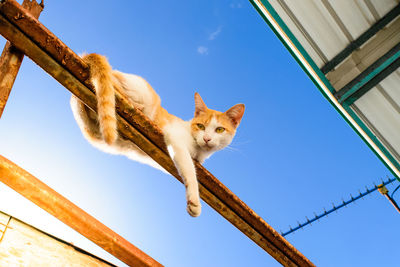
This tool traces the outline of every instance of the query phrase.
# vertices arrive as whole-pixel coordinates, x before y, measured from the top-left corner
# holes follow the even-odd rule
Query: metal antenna
[[[355,197],[353,197],[350,193],[350,199],[346,201],[345,202],[342,198],[342,203],[336,206],[333,202],[332,204],[332,208],[327,211],[326,211],[324,207],[324,212],[319,215],[316,215],[314,211],[314,213],[315,217],[311,219],[306,218],[307,220],[303,223],[299,223],[298,221],[298,226],[297,226],[293,228],[290,226],[288,231],[284,233],[281,232],[282,236],[285,236],[298,230],[318,220],[323,217],[324,217],[333,212],[348,205],[349,204],[375,191],[379,188],[383,187],[397,180],[396,178],[388,178],[388,180],[382,183],[379,187],[374,183],[374,187],[372,189],[368,189],[368,187],[366,187],[366,191],[362,193],[359,189],[359,195]]]

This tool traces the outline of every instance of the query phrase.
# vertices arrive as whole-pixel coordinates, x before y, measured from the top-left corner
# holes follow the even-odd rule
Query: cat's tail
[[[90,69],[90,79],[95,88],[96,92],[97,100],[97,106],[98,118],[102,135],[106,143],[110,144],[114,143],[118,136],[116,115],[115,108],[115,95],[114,88],[112,84],[112,69],[105,56],[95,54],[82,55],[82,59],[89,65]]]

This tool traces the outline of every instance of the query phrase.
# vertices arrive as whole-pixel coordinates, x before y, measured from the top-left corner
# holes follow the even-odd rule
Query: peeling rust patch
[[[18,13],[15,17],[14,15],[14,20],[18,20],[24,18],[24,15],[20,13]]]

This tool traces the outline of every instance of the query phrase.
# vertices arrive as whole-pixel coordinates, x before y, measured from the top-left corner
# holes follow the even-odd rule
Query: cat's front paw
[[[201,213],[201,206],[200,201],[194,201],[188,200],[187,203],[187,212],[188,212],[190,216],[194,217],[198,217]]]

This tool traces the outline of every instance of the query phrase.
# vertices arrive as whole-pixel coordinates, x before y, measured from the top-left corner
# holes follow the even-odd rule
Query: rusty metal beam
[[[26,171],[12,162],[0,155],[0,181],[4,183],[43,209],[99,246],[130,266],[162,266],[162,265],[123,238],[106,226],[55,191]]]
[[[0,119],[3,112],[11,91],[23,59],[24,54],[16,49],[8,40],[0,57]],[[36,0],[31,1],[29,0],[23,0],[22,7],[26,9],[29,13],[37,19],[44,7],[42,0],[40,4],[36,2]]]
[[[88,74],[88,67],[77,55],[52,33],[33,17],[25,13],[14,0],[3,0],[0,4],[0,33],[75,95],[91,109],[96,110],[96,101],[93,89],[87,80]],[[195,161],[200,188],[200,194],[203,200],[277,260],[284,266],[314,266],[311,262],[243,202],[200,164]],[[167,152],[161,130],[138,110],[130,106],[129,101],[117,93],[116,97],[118,117],[118,129],[122,135],[133,142],[175,177],[182,182],[174,165]],[[19,14],[24,14],[20,20],[13,19]]]

